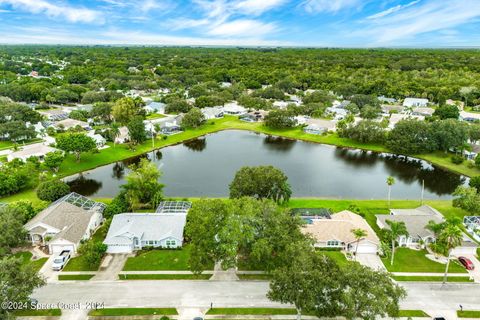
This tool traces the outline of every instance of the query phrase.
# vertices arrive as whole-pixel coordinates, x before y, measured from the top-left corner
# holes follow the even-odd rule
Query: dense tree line
[[[355,94],[372,95],[385,95],[400,99],[409,96],[424,97],[436,102],[441,102],[448,98],[463,99],[470,105],[478,104],[480,81],[480,58],[476,50],[402,50],[380,49],[372,50],[350,49],[279,49],[267,50],[253,49],[97,47],[3,46],[0,50],[0,70],[3,82],[0,86],[0,95],[8,96],[17,101],[83,102],[104,102],[117,100],[116,90],[169,88],[173,90],[190,90],[189,97],[201,98],[199,107],[237,97],[242,88],[255,90],[254,97],[284,99],[286,93],[292,93],[296,90],[319,89],[333,92],[348,97]],[[230,82],[241,86],[228,90],[216,87],[219,82]],[[24,76],[32,71],[51,78],[34,78]],[[463,86],[472,90],[460,90]]]

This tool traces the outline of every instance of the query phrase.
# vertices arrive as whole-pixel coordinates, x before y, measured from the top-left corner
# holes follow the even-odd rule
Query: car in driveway
[[[465,257],[461,256],[459,258],[458,256],[458,261],[468,270],[474,270],[474,266],[473,262],[469,259]]]

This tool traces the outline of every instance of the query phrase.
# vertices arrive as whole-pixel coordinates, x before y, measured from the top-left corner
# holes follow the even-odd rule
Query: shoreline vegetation
[[[380,153],[393,153],[384,146],[377,144],[360,143],[348,138],[341,138],[335,133],[324,135],[315,135],[306,133],[299,127],[288,129],[270,129],[262,123],[254,123],[244,122],[233,116],[225,116],[224,118],[206,121],[207,123],[196,129],[189,129],[180,133],[166,137],[156,137],[154,147],[151,139],[137,146],[132,150],[126,145],[115,145],[108,143],[109,148],[101,150],[97,153],[89,153],[83,154],[80,162],[76,162],[74,155],[68,154],[59,169],[58,177],[63,178],[84,172],[119,161],[121,161],[178,144],[214,133],[227,130],[242,130],[312,143],[324,144],[344,148],[356,149]],[[434,165],[459,174],[471,177],[480,174],[480,170],[474,167],[470,167],[464,163],[458,165],[452,163],[448,154],[439,152],[422,155],[407,155],[411,157],[426,161]],[[28,189],[12,195],[0,198],[1,202],[11,202],[26,198],[34,202],[39,202],[33,189]]]

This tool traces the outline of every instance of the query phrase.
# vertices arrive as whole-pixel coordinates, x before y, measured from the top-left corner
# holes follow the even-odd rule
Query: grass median
[[[74,280],[81,281],[85,281],[89,280],[95,276],[93,275],[86,274],[72,275],[65,275],[62,274],[58,275],[58,280],[61,281],[76,281]]]
[[[169,316],[178,314],[176,308],[105,308],[101,309],[93,310],[89,312],[89,316],[135,316],[150,315]]]
[[[213,275],[209,274],[198,274],[200,275],[194,274],[119,274],[119,280],[208,280]]]
[[[52,316],[61,316],[62,314],[61,309],[45,309],[37,310],[33,309],[30,309],[26,310],[18,310],[13,313],[17,317],[22,317],[39,316],[43,316],[47,317]]]
[[[392,276],[393,279],[397,281],[412,282],[442,282],[443,280],[443,276]],[[449,276],[451,277],[447,277],[447,282],[461,282],[472,283],[475,281],[469,278],[471,277],[455,276]]]
[[[462,311],[457,311],[457,316],[460,318],[480,318],[480,310],[466,310]]]

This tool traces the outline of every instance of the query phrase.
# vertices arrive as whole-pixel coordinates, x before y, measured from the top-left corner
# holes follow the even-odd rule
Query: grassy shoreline
[[[283,129],[272,129],[267,127],[262,123],[249,123],[241,121],[236,117],[230,116],[223,118],[209,121],[198,129],[192,129],[170,136],[165,139],[158,136],[153,147],[151,139],[140,145],[136,146],[135,150],[131,150],[125,145],[115,145],[108,143],[109,148],[104,149],[97,153],[88,153],[81,155],[81,162],[76,162],[74,156],[70,154],[66,157],[59,170],[58,177],[61,178],[88,171],[106,165],[138,156],[150,152],[159,150],[163,148],[175,145],[210,134],[227,130],[243,130],[263,134],[277,136],[306,142],[329,145],[345,148],[359,149],[375,152],[390,152],[386,147],[378,144],[368,144],[360,143],[351,139],[341,138],[336,134],[322,135],[314,135],[303,132],[301,128]],[[471,168],[465,164],[456,165],[451,162],[449,156],[443,153],[433,153],[431,154],[411,156],[429,162],[437,166],[456,173],[468,176],[480,175],[480,170],[475,167]],[[33,189],[27,189],[13,195],[4,197],[0,199],[3,202],[12,202],[22,199],[26,199],[36,203],[41,202],[37,198]]]

